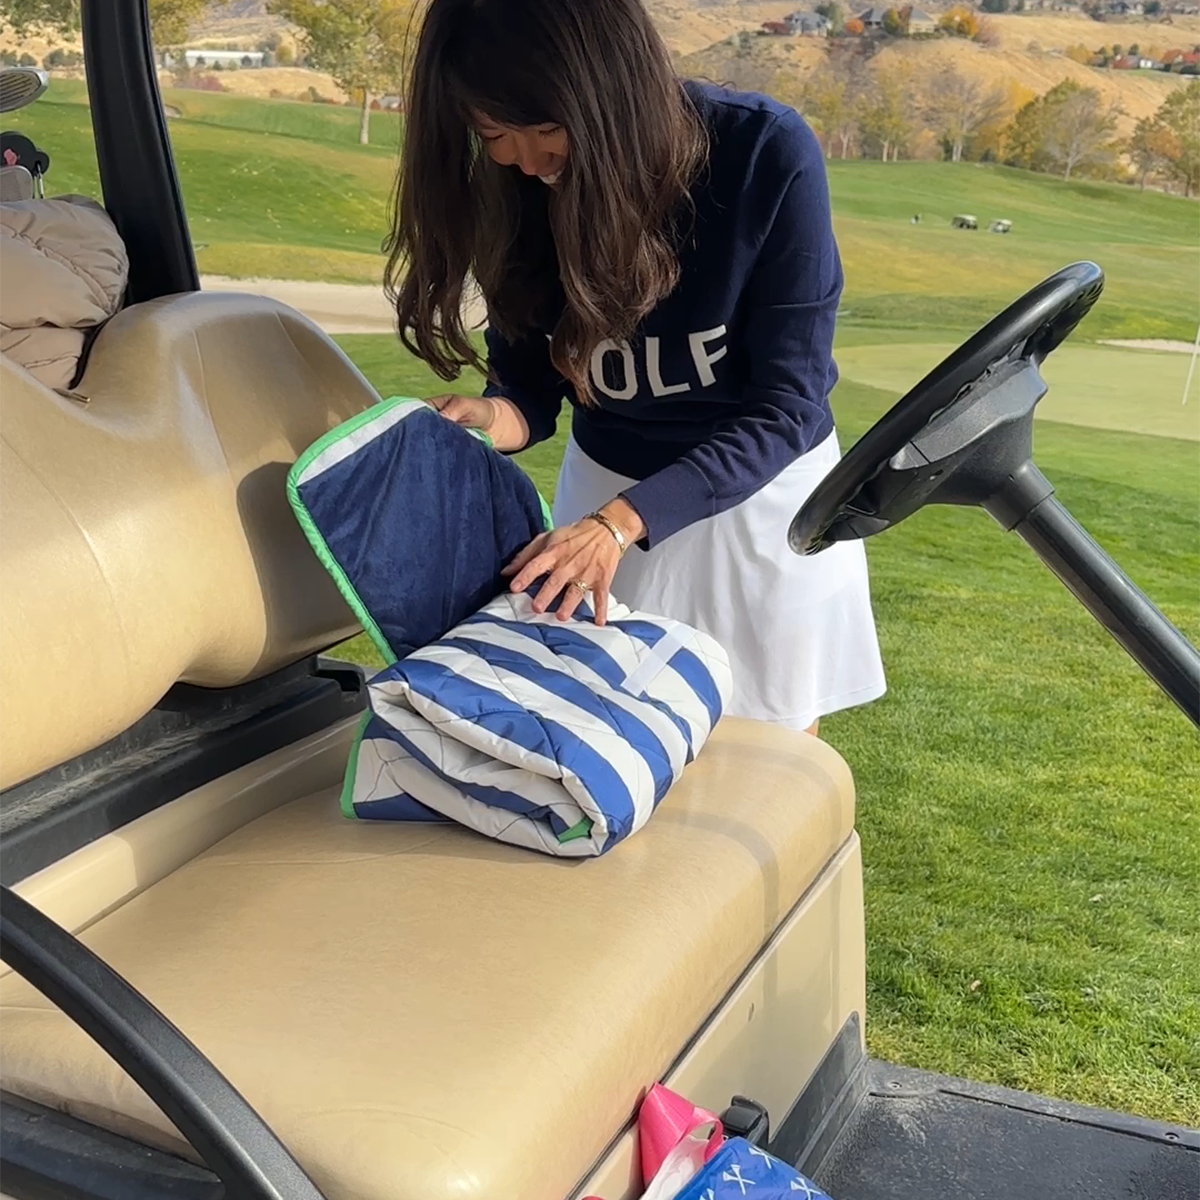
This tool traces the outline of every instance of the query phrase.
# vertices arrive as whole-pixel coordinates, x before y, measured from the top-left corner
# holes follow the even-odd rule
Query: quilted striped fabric
[[[499,840],[560,856],[599,856],[640,828],[707,739],[731,694],[727,655],[710,637],[677,621],[633,612],[613,603],[608,626],[596,627],[586,609],[569,623],[534,613],[529,597],[503,594],[439,639],[387,668],[368,685],[372,712],[351,767],[345,801],[356,817],[368,819],[451,819]]]

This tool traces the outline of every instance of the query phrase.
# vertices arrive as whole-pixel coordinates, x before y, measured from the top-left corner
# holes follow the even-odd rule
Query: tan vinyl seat
[[[348,823],[328,791],[285,805],[246,826],[89,928],[82,938],[180,1026],[248,1098],[333,1200],[564,1200],[630,1116],[646,1086],[666,1071],[852,833],[853,799],[850,775],[837,752],[810,736],[728,719],[643,831],[603,859],[568,863],[505,847],[452,827]],[[147,1142],[186,1150],[157,1109],[102,1051],[24,982],[11,975],[0,984],[0,1086]],[[837,991],[836,933],[824,928],[807,946],[816,960],[816,993]],[[856,980],[860,961],[851,955],[847,973]],[[837,1028],[819,1030],[819,1045]]]
[[[9,786],[103,743],[138,720],[178,681],[223,688],[257,678],[352,634],[355,621],[303,538],[285,500],[285,473],[300,452],[330,428],[376,401],[376,394],[336,346],[300,314],[272,301],[253,296],[192,294],[138,305],[121,312],[100,332],[79,390],[88,404],[56,394],[7,358],[0,357],[0,631],[0,732],[0,788]],[[57,686],[29,687],[32,679],[61,681]]]

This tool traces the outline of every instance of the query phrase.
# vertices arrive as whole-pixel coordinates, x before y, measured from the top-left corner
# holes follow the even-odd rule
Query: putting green
[[[1037,409],[1039,418],[1089,427],[1200,441],[1200,369],[1194,379],[1186,406],[1181,402],[1190,359],[1184,354],[1070,344],[1060,347],[1045,363],[1042,371],[1050,390]],[[844,378],[902,395],[954,348],[948,344],[851,345],[835,353],[839,369]]]

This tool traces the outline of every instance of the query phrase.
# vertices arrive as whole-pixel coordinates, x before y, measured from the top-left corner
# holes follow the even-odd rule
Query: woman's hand
[[[479,429],[490,437],[496,450],[507,453],[514,453],[524,448],[529,439],[529,427],[520,411],[511,401],[501,397],[468,397],[450,394],[429,398],[428,402],[445,418],[465,427]]]
[[[580,602],[590,595],[596,624],[602,626],[606,623],[610,588],[621,557],[621,548],[610,530],[597,520],[584,520],[539,536],[505,568],[504,575],[513,577],[510,588],[513,593],[522,593],[543,576],[548,576],[533,601],[534,611],[545,612],[557,596],[563,595],[555,616],[563,622],[569,620]],[[645,527],[636,510],[625,499],[617,498],[600,511],[624,533],[627,546],[645,535]]]

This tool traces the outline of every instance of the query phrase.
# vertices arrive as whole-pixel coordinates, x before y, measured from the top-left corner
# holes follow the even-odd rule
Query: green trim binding
[[[353,804],[353,790],[357,774],[358,762],[362,743],[367,726],[373,714],[369,711],[362,715],[354,735],[344,776],[340,797],[340,806],[343,814],[347,819],[360,820]]]
[[[287,478],[287,496],[297,521],[321,563],[333,579],[335,584],[388,667],[399,660],[375,620],[358,595],[353,584],[330,550],[321,533],[312,520],[299,495],[299,480],[317,458],[330,448],[401,404],[427,403],[407,397],[390,397],[367,409],[337,426],[317,440],[302,453],[289,471]],[[544,527],[547,531],[554,529],[551,511],[545,499],[535,487],[542,512]],[[494,450],[492,438],[481,430],[469,429],[469,433]]]
[[[302,453],[287,475],[287,495],[296,518],[322,564],[328,572],[387,666],[394,664],[399,659],[368,610],[312,520],[299,495],[299,479],[318,457],[329,448],[399,405],[413,402],[411,398],[392,397],[367,409],[339,425],[320,438]]]
[[[591,818],[584,817],[573,826],[557,836],[558,844],[564,844],[582,838],[590,836],[594,824]]]

